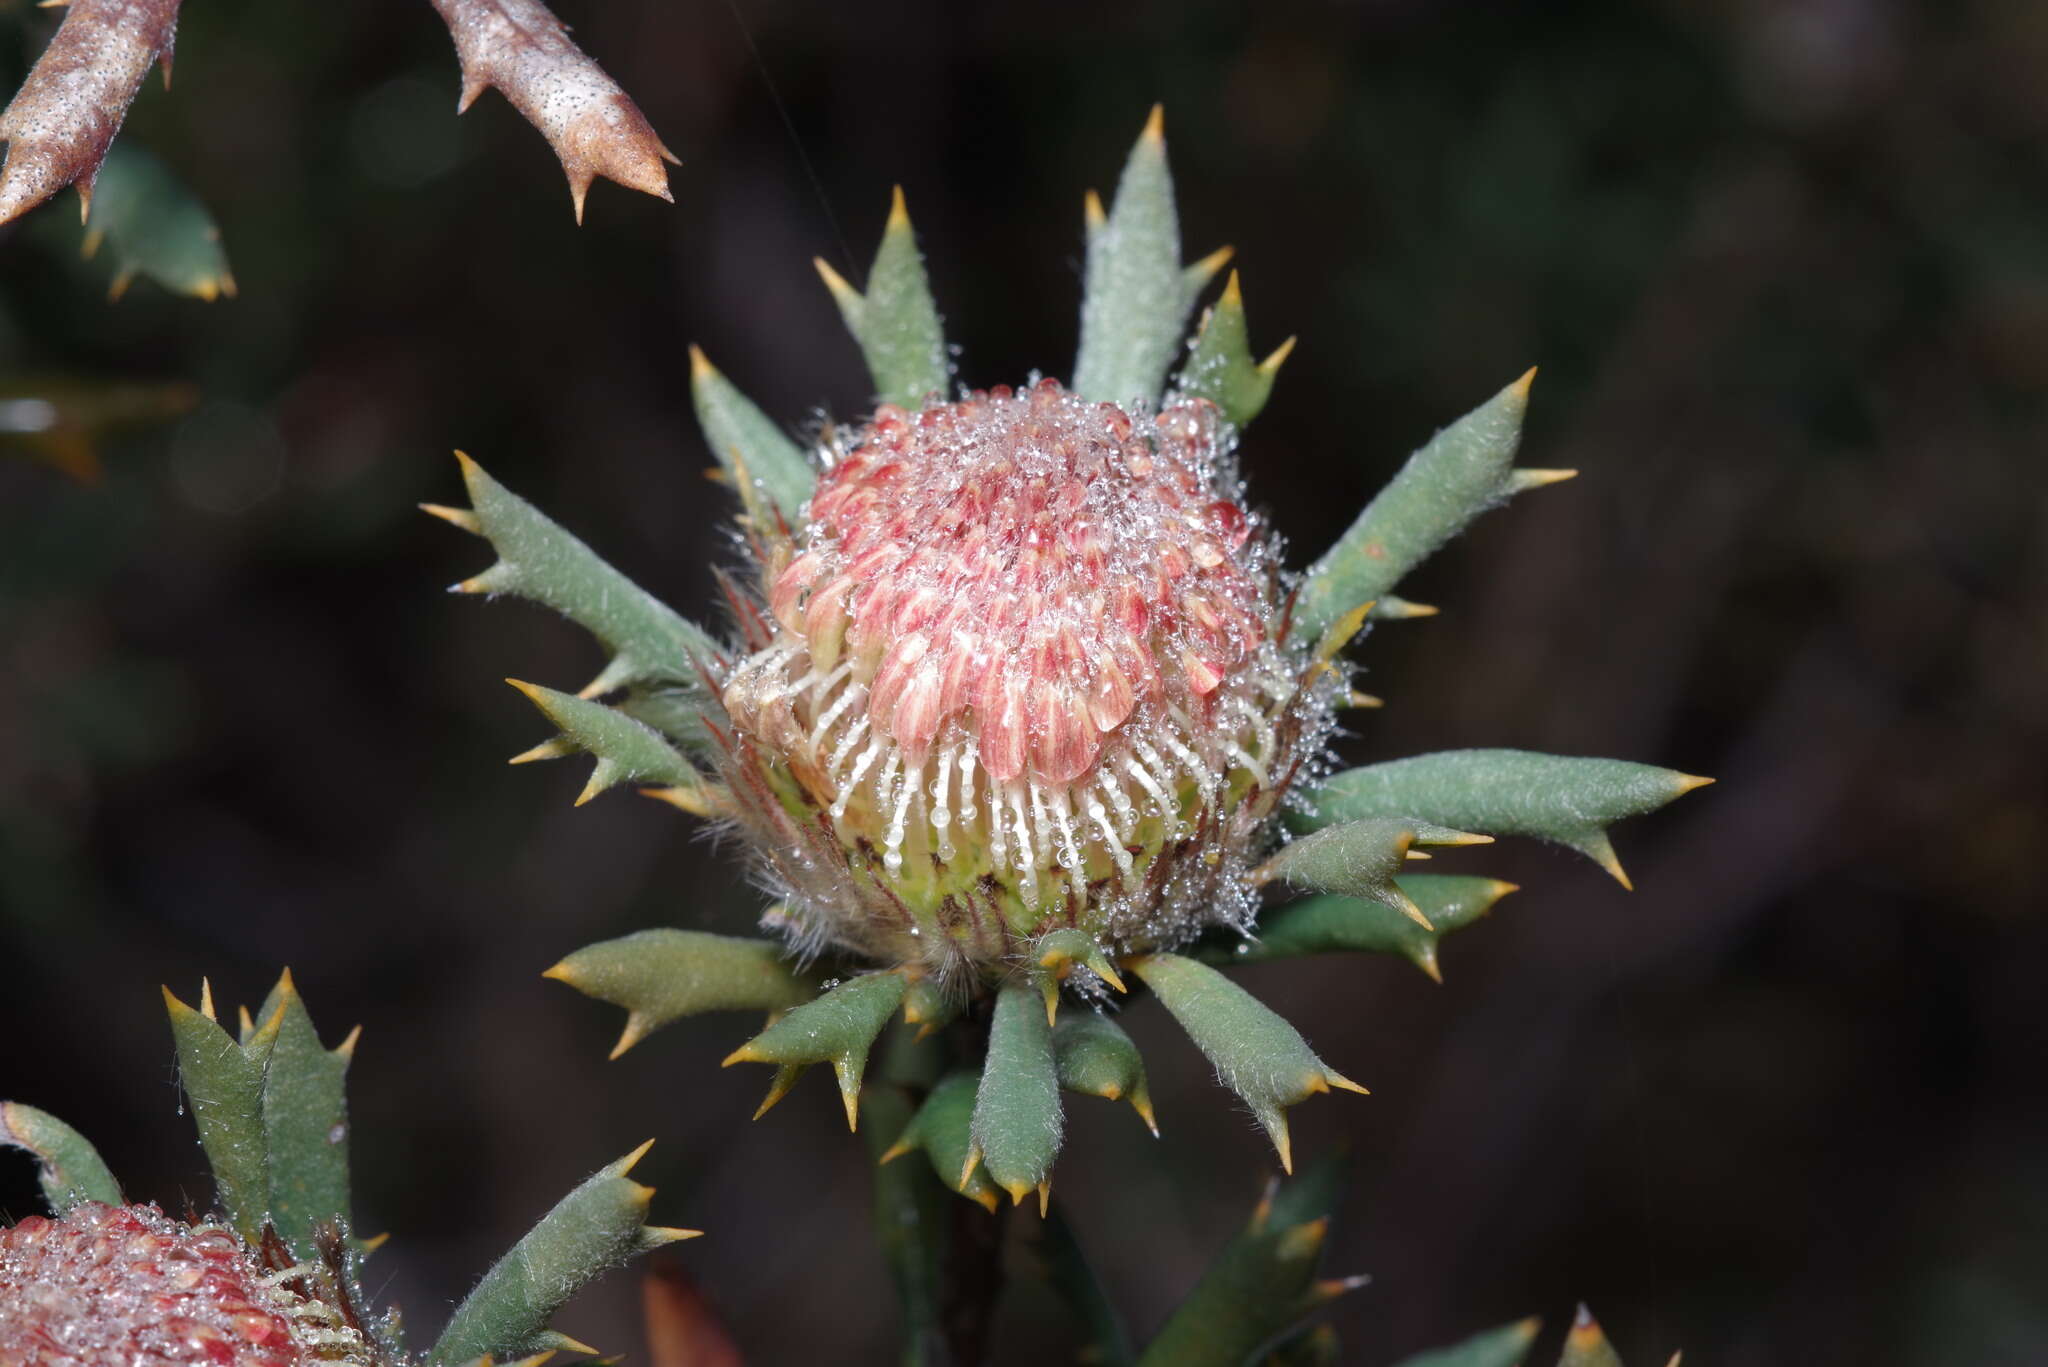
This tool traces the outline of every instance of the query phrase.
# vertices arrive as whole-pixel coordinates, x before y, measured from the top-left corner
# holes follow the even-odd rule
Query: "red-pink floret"
[[[88,1201],[57,1221],[33,1216],[0,1233],[0,1367],[153,1367],[157,1364],[207,1364],[211,1367],[291,1367],[307,1360],[289,1320],[277,1311],[260,1269],[235,1235],[215,1225],[190,1226],[167,1218],[154,1206],[111,1207]]]

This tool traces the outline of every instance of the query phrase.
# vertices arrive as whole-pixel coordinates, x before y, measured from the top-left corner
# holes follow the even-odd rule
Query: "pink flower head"
[[[770,849],[821,846],[814,819],[823,816],[833,843],[874,865],[846,880],[799,860],[774,860],[795,895],[792,914],[831,938],[878,950],[874,925],[848,926],[844,904],[886,908],[895,939],[938,934],[921,957],[960,950],[978,960],[1055,914],[1123,938],[1171,939],[1197,928],[1154,924],[1175,852],[1192,839],[1211,854],[1224,817],[1249,794],[1264,812],[1297,754],[1297,670],[1277,641],[1278,596],[1269,548],[1238,500],[1222,426],[1206,401],[1179,402],[1144,418],[1072,395],[1048,378],[1019,393],[1003,387],[911,413],[889,405],[832,449],[792,556],[765,576],[770,619],[723,687],[743,753],[789,783],[735,781],[744,817],[766,826]]]

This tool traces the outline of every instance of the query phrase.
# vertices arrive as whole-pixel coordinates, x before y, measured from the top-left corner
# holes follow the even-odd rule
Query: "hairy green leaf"
[[[692,401],[707,444],[746,504],[754,502],[748,491],[759,490],[792,528],[800,523],[802,509],[815,487],[816,475],[802,448],[709,362],[700,349],[690,348]]]
[[[1127,1099],[1155,1136],[1158,1131],[1143,1063],[1136,1045],[1122,1029],[1100,1011],[1069,1011],[1051,1033],[1058,1083],[1067,1090],[1112,1100]]]
[[[232,1227],[246,1241],[259,1244],[266,1219],[269,1196],[267,1143],[264,1128],[264,1068],[276,1031],[259,1032],[259,1038],[244,1047],[212,1019],[210,993],[201,997],[205,1012],[188,1007],[166,988],[164,994],[178,1058],[181,1084],[191,1102],[196,1127],[215,1180],[216,1194]]]
[[[1292,1171],[1291,1144],[1284,1109],[1332,1086],[1360,1092],[1365,1090],[1328,1067],[1313,1052],[1292,1025],[1213,968],[1189,958],[1167,954],[1155,954],[1133,961],[1132,966],[1216,1069],[1220,1080],[1244,1100],[1273,1141],[1284,1169]]]
[[[546,1329],[548,1319],[591,1279],[637,1254],[698,1232],[643,1225],[653,1189],[631,1181],[626,1175],[649,1146],[645,1146],[603,1168],[569,1193],[483,1277],[460,1305],[426,1359],[427,1367],[452,1367],[485,1355],[514,1356],[559,1346]]]
[[[272,994],[275,1001],[245,1052],[263,1056],[262,1107],[270,1222],[296,1258],[308,1262],[319,1255],[314,1231],[324,1224],[345,1231],[350,1217],[347,1112],[344,1081],[355,1038],[332,1051],[323,1047],[303,1001],[287,971]]]
[[[510,593],[550,606],[590,632],[613,657],[601,673],[581,693],[590,698],[640,681],[695,683],[699,676],[698,662],[717,656],[720,648],[712,637],[601,560],[589,547],[486,474],[472,459],[456,453],[472,503],[470,511],[424,504],[430,513],[489,540],[500,558],[489,569],[455,586],[456,591],[487,594]]]
[[[828,1062],[833,1065],[845,1105],[850,1130],[857,1127],[860,1085],[870,1047],[903,1000],[906,980],[896,972],[881,972],[858,976],[836,986],[815,999],[795,1007],[725,1059],[725,1066],[738,1062],[764,1062],[782,1065],[805,1065]]]
[[[946,396],[950,372],[942,326],[899,185],[895,190],[883,238],[869,273],[865,295],[855,290],[820,257],[815,263],[847,325],[863,351],[879,401],[916,411],[930,395]]]
[[[651,782],[674,787],[686,795],[686,801],[708,811],[698,770],[656,730],[611,706],[518,680],[507,680],[560,729],[561,737],[516,757],[514,763],[583,751],[597,759],[591,775],[575,803],[580,806],[612,787],[624,782]]]
[[[936,1177],[949,1188],[992,1211],[999,1205],[1000,1194],[983,1165],[968,1166],[973,1147],[971,1128],[980,1081],[977,1071],[957,1070],[946,1075],[933,1088],[893,1144],[880,1158],[885,1163],[914,1150],[923,1150]]]
[[[1476,516],[1524,489],[1570,477],[1570,471],[1513,470],[1533,370],[1476,410],[1442,431],[1411,457],[1333,546],[1308,570],[1295,601],[1294,630],[1311,642],[1349,612],[1388,593],[1406,573],[1458,533]]]
[[[1314,813],[1289,819],[1300,829],[1318,829],[1335,823],[1377,817],[1417,818],[1490,834],[1537,837],[1565,845],[1593,859],[1625,886],[1630,886],[1605,831],[1609,823],[1654,810],[1711,780],[1643,764],[1607,759],[1552,756],[1506,748],[1441,752],[1349,770],[1329,778],[1309,794]]]
[[[1257,873],[1261,881],[1279,879],[1299,887],[1376,902],[1413,920],[1423,930],[1432,928],[1428,918],[1401,889],[1395,879],[1414,845],[1460,845],[1489,842],[1490,837],[1475,836],[1402,817],[1371,817],[1323,827],[1279,849]]]
[[[1190,398],[1205,398],[1215,403],[1226,419],[1241,429],[1265,407],[1279,369],[1295,345],[1291,336],[1263,361],[1254,361],[1249,346],[1249,335],[1238,274],[1233,270],[1217,303],[1205,314],[1194,345],[1176,380],[1178,390]]]
[[[1196,297],[1227,259],[1227,249],[1191,267],[1181,267],[1179,226],[1163,131],[1163,112],[1156,107],[1126,162],[1109,215],[1102,219],[1098,202],[1090,198],[1081,335],[1072,388],[1087,398],[1120,404],[1156,402]]]
[[[54,1214],[61,1216],[83,1201],[94,1201],[109,1205],[124,1204],[120,1187],[92,1144],[72,1127],[48,1113],[21,1103],[0,1101],[0,1147],[21,1147],[37,1159],[39,1185]]]
[[[610,1057],[616,1058],[657,1029],[681,1017],[712,1011],[751,1009],[777,1012],[799,1005],[816,995],[815,977],[795,970],[779,942],[676,929],[654,929],[590,945],[567,956],[543,974],[592,997],[627,1010],[629,1018]]]
[[[1037,994],[1026,984],[1012,981],[1001,988],[995,1005],[986,1058],[976,1098],[971,1127],[972,1142],[992,1181],[1020,1204],[1030,1191],[1045,1188],[1060,1143],[1063,1119],[1050,1029]]]
[[[1257,939],[1214,949],[1202,956],[1210,963],[1251,962],[1330,952],[1376,952],[1402,955],[1435,980],[1441,981],[1437,947],[1442,936],[1475,922],[1517,885],[1481,876],[1405,874],[1394,881],[1434,928],[1425,930],[1413,918],[1383,902],[1332,895],[1316,896],[1273,909],[1260,916]]]

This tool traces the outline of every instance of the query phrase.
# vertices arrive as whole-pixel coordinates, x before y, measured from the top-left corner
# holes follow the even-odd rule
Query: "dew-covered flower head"
[[[1231,429],[1208,400],[1185,398],[1152,412],[1085,400],[1044,378],[1016,393],[1005,386],[909,411],[890,404],[822,449],[823,472],[788,555],[770,559],[754,650],[723,680],[722,701],[735,727],[732,788],[791,894],[789,918],[803,933],[947,969],[964,960],[999,964],[1016,939],[1049,923],[1076,926],[1130,948],[1173,942],[1234,913],[1252,833],[1322,724],[1276,631],[1284,605],[1268,539],[1245,509],[1230,458]]]

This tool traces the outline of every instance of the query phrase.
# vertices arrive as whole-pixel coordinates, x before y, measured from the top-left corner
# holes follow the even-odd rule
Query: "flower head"
[[[789,917],[803,932],[910,963],[997,965],[1046,923],[1079,927],[1127,949],[1176,942],[1245,910],[1237,897],[1253,833],[1321,730],[1321,716],[1277,630],[1282,603],[1268,537],[1258,536],[1228,465],[1230,430],[1206,400],[1181,401],[1150,415],[1083,399],[1046,378],[1017,393],[1005,387],[908,412],[890,404],[824,451],[825,468],[793,548],[764,567],[767,614],[721,691],[736,732],[728,770],[740,812],[791,892]]]

